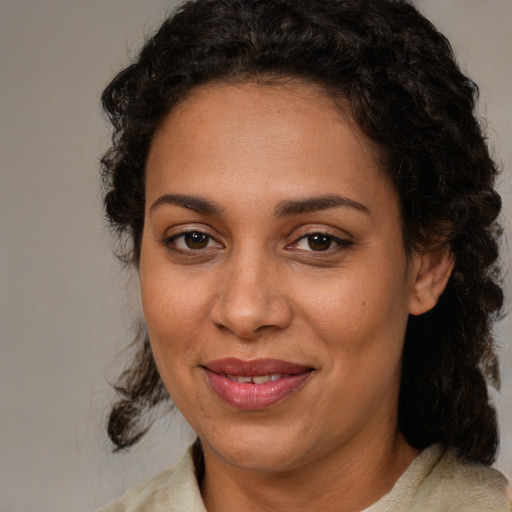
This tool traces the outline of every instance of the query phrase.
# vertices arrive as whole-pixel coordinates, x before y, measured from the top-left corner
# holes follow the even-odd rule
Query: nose
[[[292,322],[292,307],[284,291],[283,274],[280,270],[278,262],[273,262],[252,256],[234,258],[224,263],[225,267],[221,277],[222,281],[210,312],[212,323],[220,329],[226,330],[243,339],[251,340],[273,330],[283,330]]]

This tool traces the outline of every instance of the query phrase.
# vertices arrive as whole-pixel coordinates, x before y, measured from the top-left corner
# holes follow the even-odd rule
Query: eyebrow
[[[339,195],[332,194],[316,197],[311,197],[294,200],[288,200],[280,202],[276,207],[273,214],[278,217],[283,217],[308,213],[334,208],[342,207],[354,209],[365,213],[369,213],[369,209],[364,205],[354,200]],[[179,194],[164,194],[154,201],[149,209],[151,213],[163,204],[179,206],[205,215],[220,215],[223,211],[222,207],[217,203],[198,196]]]
[[[328,195],[317,197],[312,197],[288,201],[290,200],[284,201],[278,204],[275,209],[274,214],[279,217],[310,213],[323,210],[341,207],[354,209],[369,214],[369,209],[364,205],[354,200],[335,194]]]
[[[222,208],[216,203],[201,197],[197,196],[178,194],[164,194],[153,202],[149,209],[150,213],[151,213],[163,204],[179,206],[205,215],[218,215],[222,212]]]

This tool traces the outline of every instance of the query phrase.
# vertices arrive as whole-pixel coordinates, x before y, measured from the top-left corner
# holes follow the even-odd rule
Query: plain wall
[[[113,255],[102,217],[98,173],[98,157],[109,145],[108,131],[98,107],[101,90],[139,48],[144,34],[150,33],[173,4],[163,0],[0,0],[0,167],[1,171],[0,378],[0,512],[89,512],[117,497],[126,489],[172,463],[193,435],[179,419],[161,419],[143,442],[129,454],[113,454],[103,426],[111,395],[107,381],[114,379],[123,359],[119,352],[130,340],[131,320],[137,313],[136,280],[122,273]],[[500,184],[505,206],[503,219],[509,246],[512,235],[512,121],[511,96],[512,2],[508,0],[418,0],[418,5],[452,41],[461,65],[481,85],[481,113],[489,119],[489,132],[498,160],[506,169]],[[498,325],[498,340],[502,347],[502,394],[496,396],[502,427],[502,452],[497,466],[512,477],[512,324],[510,318]],[[504,263],[508,268],[506,284],[510,298],[510,252],[504,247]]]

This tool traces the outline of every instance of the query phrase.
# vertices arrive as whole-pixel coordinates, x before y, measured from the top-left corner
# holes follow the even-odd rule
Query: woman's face
[[[239,468],[266,471],[294,469],[334,453],[356,454],[395,436],[402,349],[407,318],[414,298],[419,256],[405,257],[399,201],[393,185],[378,165],[367,141],[318,87],[294,81],[285,85],[211,85],[198,88],[167,117],[154,138],[147,164],[146,214],[140,264],[140,278],[143,306],[156,363],[171,397],[202,441],[206,455]]]

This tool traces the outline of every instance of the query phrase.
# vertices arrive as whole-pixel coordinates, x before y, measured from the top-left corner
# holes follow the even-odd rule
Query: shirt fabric
[[[512,506],[505,495],[506,479],[497,471],[476,463],[461,460],[449,451],[445,452],[439,445],[434,445],[421,452],[397,481],[391,491],[372,505],[360,512],[511,512]],[[207,512],[202,500],[196,477],[190,446],[173,468],[162,472],[151,479],[127,492],[123,497],[106,507],[100,512]]]

